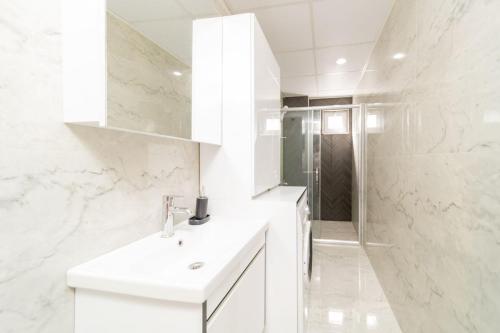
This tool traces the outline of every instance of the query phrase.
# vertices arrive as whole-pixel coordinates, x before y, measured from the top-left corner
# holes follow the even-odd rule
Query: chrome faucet
[[[174,206],[174,198],[177,198],[181,196],[169,195],[164,195],[162,198],[162,221],[164,224],[162,233],[160,237],[166,238],[174,236],[174,215],[178,213],[182,213],[187,215],[187,219],[192,215],[191,211],[187,208],[177,207]]]

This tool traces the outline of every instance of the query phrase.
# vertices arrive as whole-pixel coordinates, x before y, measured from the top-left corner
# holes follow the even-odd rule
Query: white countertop
[[[306,190],[306,186],[279,186],[267,192],[262,194],[255,198],[255,200],[261,200],[277,202],[290,202],[297,203]]]
[[[170,238],[163,238],[157,233],[137,241],[71,269],[67,272],[67,284],[72,287],[111,292],[180,302],[203,303],[215,289],[238,266],[239,262],[262,238],[269,226],[266,220],[235,220],[224,218],[213,218],[207,223],[200,226],[190,226],[186,222],[176,226],[176,234]],[[197,270],[191,270],[187,267],[194,262],[204,262],[204,266]],[[183,245],[179,246],[179,240],[183,240]]]

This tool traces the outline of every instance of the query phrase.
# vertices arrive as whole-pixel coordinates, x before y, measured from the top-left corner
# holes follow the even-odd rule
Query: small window
[[[266,131],[280,131],[281,127],[281,123],[279,118],[269,118],[267,119],[266,120]]]
[[[269,112],[259,112],[258,115],[259,119],[258,124],[259,136],[268,136],[280,135],[281,131],[281,121],[279,113],[273,112]]]
[[[367,117],[367,128],[376,128],[378,123],[378,119],[377,114],[368,114]]]
[[[383,110],[377,109],[371,109],[367,111],[366,122],[366,128],[368,133],[380,133],[384,132],[384,117]]]
[[[349,134],[350,130],[349,125],[349,110],[337,110],[335,111],[323,111],[322,118],[322,134]]]

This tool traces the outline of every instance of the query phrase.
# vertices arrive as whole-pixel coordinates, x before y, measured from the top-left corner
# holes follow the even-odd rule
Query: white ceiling
[[[224,0],[232,14],[254,11],[265,33],[281,67],[281,75],[282,91],[287,94],[304,94],[314,97],[328,97],[352,95],[359,81],[365,65],[392,8],[394,0],[245,0]],[[342,65],[336,65],[336,59],[344,58],[348,61]]]
[[[392,8],[394,0],[108,0],[108,9],[128,22],[136,29],[178,58],[187,64],[191,65],[191,50],[192,20],[196,18],[251,12],[255,13],[274,52],[281,68],[282,91],[288,95],[304,94],[314,97],[328,97],[352,95],[359,81],[370,54]],[[335,64],[338,58],[344,58],[348,61],[342,65]]]

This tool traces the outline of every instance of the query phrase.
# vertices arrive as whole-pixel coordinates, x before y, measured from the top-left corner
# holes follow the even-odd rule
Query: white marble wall
[[[184,138],[191,139],[191,68],[183,63],[135,30],[128,23],[109,13],[107,19],[107,69],[108,73],[107,84],[107,126]],[[182,76],[175,76],[173,72],[180,72]]]
[[[62,0],[18,0],[0,2],[0,175],[0,332],[5,333],[72,333],[73,323],[73,291],[66,287],[65,273],[68,268],[160,229],[159,208],[161,193],[175,193],[185,195],[187,199],[183,204],[191,205],[198,190],[198,144],[160,139],[94,128],[69,127],[62,123],[61,87],[61,45],[60,8]]]
[[[368,135],[367,220],[367,251],[404,332],[500,332],[500,221],[500,84],[500,1],[442,0],[398,0],[378,42],[356,95],[356,102],[378,102],[384,104],[376,110],[384,119],[384,124]],[[398,52],[407,56],[397,61],[391,57]]]

